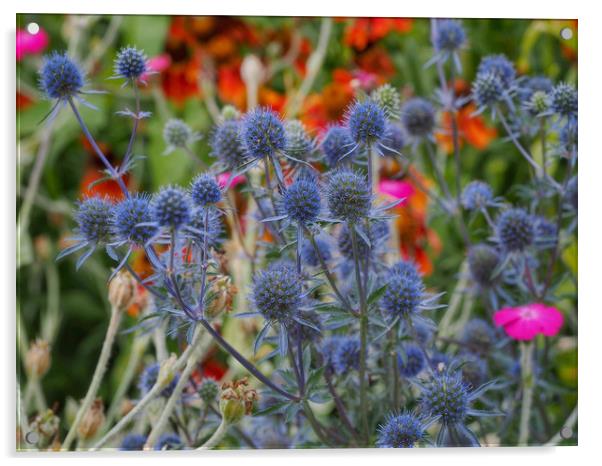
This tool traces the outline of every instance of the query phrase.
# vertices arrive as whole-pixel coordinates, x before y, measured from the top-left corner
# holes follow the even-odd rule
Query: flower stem
[[[175,407],[177,402],[180,398],[185,387],[188,382],[191,375],[203,353],[203,347],[201,344],[205,335],[199,328],[191,344],[192,349],[186,361],[186,365],[179,378],[177,383],[162,412],[159,418],[148,437],[145,446],[146,451],[152,449],[159,437],[163,432]]]
[[[523,389],[522,394],[521,415],[520,422],[518,446],[527,446],[529,438],[529,425],[533,399],[535,380],[533,369],[533,356],[534,346],[533,341],[525,343],[521,343],[521,373]]]
[[[77,413],[74,421],[62,445],[62,449],[68,450],[76,436],[77,430],[84,416],[87,412],[95,399],[100,385],[103,379],[111,352],[112,347],[121,321],[122,312],[114,306],[111,310],[111,316],[100,354],[93,377],[84,400]]]
[[[354,266],[357,285],[360,298],[360,365],[359,373],[360,383],[360,413],[362,429],[365,438],[366,444],[369,437],[368,410],[368,401],[367,392],[368,388],[366,367],[367,363],[367,336],[368,328],[367,301],[361,275],[359,254],[357,241],[357,234],[352,224],[348,226],[351,234],[352,245],[354,260]]]
[[[206,450],[211,449],[217,445],[223,438],[226,434],[230,425],[226,420],[222,417],[221,423],[219,425],[212,435],[204,444],[200,446],[197,450]]]

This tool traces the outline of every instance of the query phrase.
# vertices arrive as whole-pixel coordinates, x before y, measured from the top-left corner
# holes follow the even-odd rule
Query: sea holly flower
[[[563,314],[557,309],[540,303],[533,303],[520,306],[503,308],[494,314],[494,321],[497,327],[503,327],[506,333],[512,338],[516,340],[528,341],[533,339],[537,334],[541,334],[545,336],[554,336],[558,334],[564,322]]]
[[[496,238],[500,245],[508,252],[519,252],[523,251],[533,243],[535,239],[535,227],[533,217],[527,213],[524,209],[518,208],[511,208],[501,213],[496,223]]]
[[[172,118],[166,122],[163,132],[163,136],[167,146],[163,154],[163,155],[167,155],[179,148],[186,148],[191,144],[201,139],[201,135],[195,132],[183,121],[179,119]]]
[[[287,146],[286,131],[283,123],[279,117],[273,110],[266,108],[256,108],[247,113],[242,120],[242,126],[240,136],[246,155],[255,159],[260,159],[272,157],[278,152],[284,151]]]
[[[576,119],[578,107],[578,99],[577,90],[571,85],[567,83],[560,83],[552,89],[550,97],[552,110],[561,117],[565,117],[570,120]]]
[[[335,219],[339,219],[350,223],[354,223],[363,218],[367,217],[372,207],[372,196],[371,189],[366,178],[357,172],[347,169],[336,169],[329,177],[325,188],[325,192],[327,204],[330,214]]]
[[[287,144],[285,152],[297,159],[306,160],[312,155],[316,147],[315,141],[309,136],[303,123],[298,120],[288,120],[284,124],[286,135]]]
[[[352,138],[348,128],[337,125],[331,125],[328,129],[324,138],[320,146],[325,157],[327,165],[332,168],[336,167],[340,163],[345,159],[346,159],[352,162],[357,153],[357,146]]]
[[[360,365],[360,342],[359,338],[351,336],[344,336],[338,341],[332,362],[336,374],[341,375],[345,374],[353,370],[358,370]]]
[[[430,138],[435,126],[435,108],[430,102],[425,99],[418,97],[414,97],[405,102],[401,109],[401,120],[407,134],[416,139]]]
[[[223,122],[215,127],[210,141],[211,151],[211,155],[219,160],[224,167],[229,170],[234,170],[245,162],[246,156],[240,137],[241,129],[241,124],[239,120],[231,119]]]
[[[407,345],[398,352],[397,359],[399,372],[403,377],[410,378],[417,376],[425,367],[425,358],[422,349],[415,345]]]
[[[178,187],[167,186],[161,189],[153,198],[151,204],[151,211],[153,220],[158,226],[177,230],[189,223],[191,214],[191,203],[187,194],[184,190]]]
[[[468,210],[481,210],[493,204],[494,198],[492,189],[489,184],[477,180],[469,183],[462,192],[461,201],[464,208]]]
[[[384,424],[379,425],[377,435],[376,445],[380,448],[411,448],[425,441],[427,435],[426,431],[430,425],[420,416],[414,413],[405,411],[400,414],[389,414],[386,419]]]
[[[502,260],[500,253],[493,247],[486,244],[477,244],[470,247],[468,254],[468,261],[470,276],[479,286],[486,289],[492,287],[496,280],[496,271]]]
[[[483,58],[480,63],[477,70],[477,75],[483,75],[492,74],[498,76],[502,85],[506,88],[512,87],[515,83],[516,75],[516,71],[514,66],[503,53],[498,55],[490,55]]]
[[[190,196],[197,207],[206,207],[212,204],[218,203],[222,197],[222,193],[219,185],[214,175],[207,173],[201,173],[195,177],[190,186]]]
[[[371,100],[366,100],[362,102],[356,101],[347,112],[346,120],[351,136],[357,145],[363,144],[369,146],[380,142],[383,138],[385,134],[386,124],[387,120],[384,111],[378,104]]]
[[[149,73],[148,60],[144,52],[134,47],[130,47],[128,46],[121,49],[118,53],[114,63],[114,78],[122,78],[126,80],[126,84],[129,82],[133,83],[140,79],[145,74]]]
[[[282,196],[282,209],[285,213],[286,217],[300,225],[306,225],[315,222],[319,217],[321,210],[321,198],[319,188],[316,182],[310,178],[301,177],[287,187]]]
[[[111,241],[113,232],[112,225],[112,219],[114,210],[114,206],[107,198],[95,197],[91,197],[80,202],[75,213],[75,220],[77,224],[76,236],[72,238],[75,243],[62,251],[57,257],[58,260],[72,253],[82,249],[87,248],[77,261],[76,268],[79,269],[84,262],[88,259],[98,246],[107,246]]]
[[[432,30],[431,39],[435,50],[435,54],[432,59],[427,62],[427,66],[437,62],[441,63],[445,63],[451,58],[455,67],[459,73],[462,69],[460,59],[458,53],[461,48],[465,46],[467,40],[465,31],[460,21],[451,19],[441,19],[437,20],[432,20]]]
[[[40,87],[45,94],[51,99],[56,99],[60,101],[75,97],[77,97],[85,83],[85,78],[84,73],[76,62],[65,53],[54,52],[45,57],[39,76]]]
[[[468,417],[497,416],[501,413],[484,411],[473,408],[472,404],[486,391],[494,388],[496,381],[488,382],[473,390],[463,380],[461,371],[456,367],[456,363],[452,362],[449,366],[444,367],[438,366],[430,378],[423,381],[415,382],[421,390],[420,403],[420,410],[434,422],[439,422],[440,428],[436,442],[437,446],[480,446],[477,436],[465,425]]]

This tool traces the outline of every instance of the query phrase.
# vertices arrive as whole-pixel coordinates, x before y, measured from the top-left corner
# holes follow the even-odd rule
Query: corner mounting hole
[[[561,37],[565,40],[570,40],[573,36],[573,32],[571,28],[566,27],[562,29],[560,33]]]

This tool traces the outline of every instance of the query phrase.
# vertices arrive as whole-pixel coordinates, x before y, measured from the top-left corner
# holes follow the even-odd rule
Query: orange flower
[[[220,67],[217,72],[217,84],[218,96],[223,102],[231,104],[235,106],[240,110],[244,110],[246,106],[246,90],[245,85],[240,75],[240,65],[239,63],[235,65],[225,65]]]
[[[476,111],[475,103],[469,102],[459,109],[457,113],[457,121],[460,147],[466,142],[477,149],[482,150],[486,148],[497,135],[497,130],[493,127],[487,125],[484,119],[481,115],[473,115]],[[448,153],[453,153],[452,120],[452,115],[448,112],[443,112],[441,124],[443,129],[435,135],[437,140],[443,149]],[[458,80],[454,83],[455,91],[457,96],[466,96],[470,93],[470,89],[467,83],[462,80]]]
[[[412,28],[413,19],[404,18],[354,18],[348,25],[345,31],[344,42],[359,51],[365,50],[368,46],[381,39],[393,31],[403,33],[409,32]]]

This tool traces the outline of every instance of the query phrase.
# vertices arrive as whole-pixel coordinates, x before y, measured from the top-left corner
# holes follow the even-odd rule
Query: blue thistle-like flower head
[[[263,316],[267,321],[275,321],[286,325],[290,324],[292,319],[297,315],[303,300],[303,289],[301,279],[293,267],[286,264],[276,264],[265,270],[259,272],[255,275],[253,285],[251,298],[255,307]]]
[[[127,434],[123,439],[119,449],[123,451],[135,451],[142,450],[147,440],[147,436],[140,434]]]
[[[338,165],[341,160],[352,160],[357,152],[356,144],[352,138],[348,128],[337,125],[333,125],[328,130],[322,142],[321,147],[326,159],[327,165],[330,167],[334,167]]]
[[[360,342],[358,338],[350,336],[341,337],[341,338],[338,342],[332,363],[335,371],[339,375],[344,374],[352,370],[358,370],[360,362]]]
[[[39,74],[39,81],[41,89],[49,98],[63,100],[76,96],[84,85],[85,81],[84,74],[79,65],[68,56],[66,52],[64,53],[53,52],[53,53],[45,57],[42,67]]]
[[[384,424],[380,425],[378,429],[378,436],[376,444],[379,448],[411,448],[424,439],[426,435],[422,421],[419,417],[412,413],[404,412],[401,414],[388,416]]]
[[[461,196],[461,202],[465,209],[470,210],[479,210],[484,208],[492,202],[493,198],[493,192],[489,184],[477,180],[469,183],[464,189]]]
[[[533,219],[526,211],[520,208],[513,208],[505,211],[499,216],[496,226],[497,238],[504,249],[509,252],[522,251],[533,243],[535,236],[535,231]]]
[[[477,70],[477,76],[484,76],[490,74],[496,75],[499,79],[503,88],[509,88],[513,85],[516,78],[516,71],[513,65],[504,54],[500,54],[498,55],[491,55],[484,57],[481,61]]]
[[[182,148],[187,146],[194,138],[194,134],[190,127],[183,121],[179,119],[172,118],[166,122],[163,132],[164,139],[168,146],[168,152],[175,148]]]
[[[233,169],[239,166],[244,160],[246,156],[240,139],[241,123],[237,120],[234,119],[230,120],[226,120],[215,128],[210,143],[212,152],[212,156],[216,158],[222,162],[226,168]]]
[[[215,204],[221,200],[222,194],[220,187],[214,175],[207,173],[201,173],[195,177],[190,186],[190,194],[193,201],[198,207],[205,207],[211,204]]]
[[[558,237],[558,232],[557,225],[549,220],[542,216],[535,216],[533,219],[534,223],[535,235],[534,243],[538,246],[542,248],[554,247],[557,243]]]
[[[501,261],[500,255],[495,248],[485,244],[478,244],[470,247],[468,254],[468,262],[470,275],[477,284],[483,287],[490,287],[494,282],[494,273]]]
[[[413,137],[420,138],[429,136],[433,131],[435,124],[435,109],[431,103],[425,99],[419,97],[415,97],[405,102],[401,110],[401,119],[406,132]]]
[[[422,301],[424,290],[423,280],[409,279],[405,276],[393,272],[389,272],[387,282],[387,288],[381,299],[382,308],[393,317],[408,317],[414,315],[419,312],[419,307]]]
[[[480,318],[473,318],[467,322],[462,332],[461,341],[473,351],[484,352],[491,348],[495,341],[495,337],[494,330],[488,322]]]
[[[254,158],[260,158],[269,157],[277,152],[286,150],[287,145],[286,132],[283,124],[279,117],[273,110],[266,108],[255,108],[246,114],[242,122],[241,139],[246,154]]]
[[[144,73],[148,71],[147,58],[143,51],[137,49],[137,48],[128,46],[121,49],[118,53],[114,63],[114,71],[117,76],[130,80],[138,80]]]
[[[386,124],[387,120],[383,109],[375,102],[369,99],[362,102],[356,101],[349,110],[347,116],[347,124],[351,136],[354,141],[359,144],[372,144],[381,140],[385,135]]]
[[[157,224],[162,227],[167,227],[177,229],[185,225],[190,221],[191,213],[191,208],[190,201],[186,192],[182,188],[169,186],[161,189],[154,197],[151,203],[151,209],[152,217]]]
[[[146,395],[150,391],[157,381],[160,370],[160,364],[154,363],[146,366],[141,375],[138,382],[138,387],[142,395]],[[160,393],[161,397],[169,398],[173,392],[179,380],[179,375],[176,374],[171,381]]]
[[[578,95],[575,87],[567,83],[560,83],[554,87],[551,93],[551,104],[552,110],[562,117],[576,118],[578,109]]]
[[[480,73],[473,82],[471,91],[473,99],[475,102],[478,108],[487,108],[493,106],[504,99],[506,92],[502,81],[498,74],[491,72],[486,73]]]
[[[287,187],[283,194],[282,203],[282,207],[290,219],[304,225],[315,222],[320,214],[321,208],[321,200],[319,187],[315,181],[307,177],[302,177],[296,179],[291,185]]]
[[[305,240],[302,244],[301,251],[301,259],[303,263],[311,267],[317,267],[320,265],[320,261],[315,249],[309,240]],[[327,240],[316,236],[315,240],[318,251],[321,257],[326,263],[332,259],[331,245]]]
[[[418,270],[417,265],[413,261],[405,260],[401,260],[396,263],[390,267],[390,274],[400,275],[399,276],[406,280],[415,281],[421,281],[422,279],[420,272]]]
[[[177,434],[171,433],[165,433],[160,436],[155,445],[154,449],[159,451],[164,450],[179,450],[183,448],[184,444],[181,438]]]
[[[399,372],[403,377],[410,378],[417,376],[425,367],[425,359],[422,351],[417,345],[406,345],[397,356]]]
[[[188,224],[191,229],[195,230],[191,236],[201,245],[204,241],[204,235],[200,233],[207,232],[207,241],[209,246],[214,247],[218,245],[221,241],[224,230],[221,216],[218,210],[211,208],[198,207],[193,210]],[[207,218],[208,222],[205,228],[206,212],[208,208],[208,213]]]
[[[463,46],[466,41],[466,34],[460,21],[451,19],[443,19],[437,21],[435,32],[433,39],[433,44],[437,51],[441,51],[454,52]]]
[[[340,169],[335,171],[330,175],[325,189],[327,204],[330,212],[333,217],[350,223],[354,223],[368,215],[371,209],[372,199],[371,189],[365,176],[348,169]]]
[[[199,396],[205,403],[209,404],[214,402],[217,398],[220,392],[220,388],[218,384],[215,380],[209,378],[205,378],[201,383],[198,389]]]
[[[153,221],[150,205],[150,198],[145,195],[136,195],[125,199],[115,206],[112,224],[114,233],[118,241],[126,241],[131,242],[137,245],[143,245],[157,233],[157,227],[151,224]]]
[[[454,424],[463,422],[468,413],[470,401],[468,388],[466,384],[462,379],[461,372],[445,370],[435,372],[430,380],[424,384],[420,402],[422,412],[431,417],[438,417],[443,424]]]
[[[79,233],[85,241],[98,244],[104,244],[109,242],[112,234],[112,221],[114,206],[108,199],[99,197],[91,197],[85,199],[79,203],[75,216]]]

